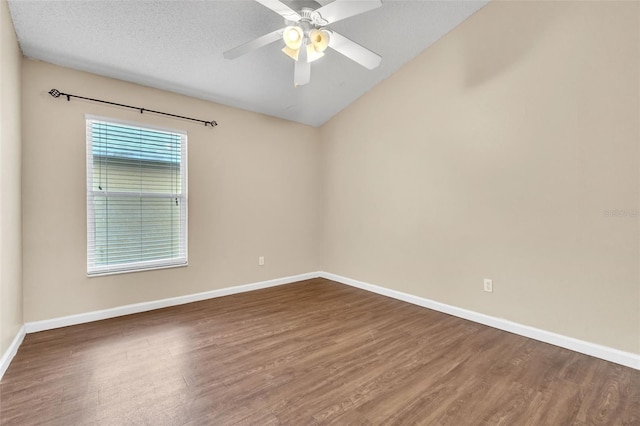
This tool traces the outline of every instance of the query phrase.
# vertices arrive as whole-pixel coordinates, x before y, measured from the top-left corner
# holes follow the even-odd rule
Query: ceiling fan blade
[[[259,3],[277,13],[286,19],[290,21],[298,21],[302,18],[299,14],[285,4],[278,0],[255,0]]]
[[[303,43],[300,49],[300,54],[298,59],[295,63],[294,74],[294,86],[298,86],[308,84],[310,81],[311,63],[307,61],[307,54],[306,43]]]
[[[335,50],[350,59],[371,70],[379,66],[382,58],[375,53],[356,43],[344,36],[336,32],[332,32],[330,38],[329,47]]]
[[[294,75],[294,86],[298,86],[308,84],[310,80],[311,63],[304,61],[299,60],[295,62]]]
[[[320,15],[324,19],[330,24],[347,18],[382,6],[381,0],[360,0],[356,1],[352,0],[336,0],[326,5],[321,7],[316,10]]]
[[[282,39],[283,29],[279,29],[258,38],[236,47],[229,50],[223,53],[224,58],[229,59],[233,59],[277,41]]]

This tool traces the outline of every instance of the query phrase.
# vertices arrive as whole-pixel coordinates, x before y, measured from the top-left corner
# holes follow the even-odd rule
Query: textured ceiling
[[[382,64],[371,72],[329,48],[324,57],[312,64],[310,84],[296,88],[293,84],[293,61],[280,51],[284,43],[278,42],[233,60],[224,60],[222,52],[284,26],[283,18],[255,1],[151,1],[129,0],[36,1],[14,0],[9,2],[12,18],[23,53],[27,56],[56,64],[233,106],[315,126],[322,124],[402,66],[487,3],[487,1],[419,1],[383,0],[383,7],[335,23],[329,27],[382,56]]]

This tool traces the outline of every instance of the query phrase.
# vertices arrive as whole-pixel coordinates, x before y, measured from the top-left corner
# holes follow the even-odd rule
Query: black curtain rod
[[[52,89],[48,92],[52,97],[57,98],[61,96],[66,96],[68,101],[73,97],[86,100],[112,105],[133,109],[140,111],[141,114],[147,112],[183,119],[202,123],[206,126],[216,127],[218,124],[215,120],[210,121],[202,120],[178,115],[164,112],[147,109],[113,102],[80,96],[61,92],[56,89]]]

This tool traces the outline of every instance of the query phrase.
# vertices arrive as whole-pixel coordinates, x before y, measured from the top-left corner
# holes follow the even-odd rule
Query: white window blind
[[[87,273],[91,275],[152,269],[183,265],[187,263],[187,134],[182,132],[159,130],[87,116],[86,125],[87,157]]]

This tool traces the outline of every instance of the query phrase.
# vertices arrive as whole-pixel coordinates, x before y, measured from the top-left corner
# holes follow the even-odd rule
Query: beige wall
[[[492,2],[392,76],[330,121],[322,129],[325,219],[322,270],[626,351],[640,353],[639,200],[639,2]],[[493,278],[494,294],[482,291],[482,278]],[[613,209],[621,217],[606,216]]]
[[[17,42],[6,1],[0,0],[0,7],[0,355],[4,354],[23,323],[22,296],[22,241],[21,202],[21,101],[20,95],[22,55]]]
[[[271,279],[319,269],[630,352],[640,353],[639,138],[639,60],[638,3],[493,2],[318,130],[290,122],[30,60],[23,61],[23,152],[24,320],[33,321]],[[84,113],[186,130],[189,135],[189,267],[94,278],[86,278]],[[6,84],[5,68],[20,69],[19,54],[6,34],[8,13],[2,2],[2,211],[2,291],[0,297],[3,351],[21,321],[19,274],[19,196],[13,176],[19,181],[19,128],[7,135],[7,122],[5,104],[16,114],[15,85]],[[221,124],[214,128],[77,100],[52,99],[46,92],[53,89],[216,120]],[[482,278],[494,279],[494,294],[482,292]],[[5,140],[10,140],[12,158],[6,157]],[[256,266],[259,255],[267,257],[265,267]],[[18,200],[11,208],[6,199]]]
[[[24,260],[24,299],[25,321],[34,321],[289,276],[318,270],[319,252],[319,129],[228,107],[31,60],[23,63],[23,113],[24,159],[23,182]],[[189,185],[189,266],[184,268],[86,278],[86,212],[85,113],[188,131]],[[51,89],[210,120],[215,119],[220,125],[214,129],[199,124],[78,100],[55,99],[46,93]],[[265,255],[266,265],[259,268],[256,260]]]

